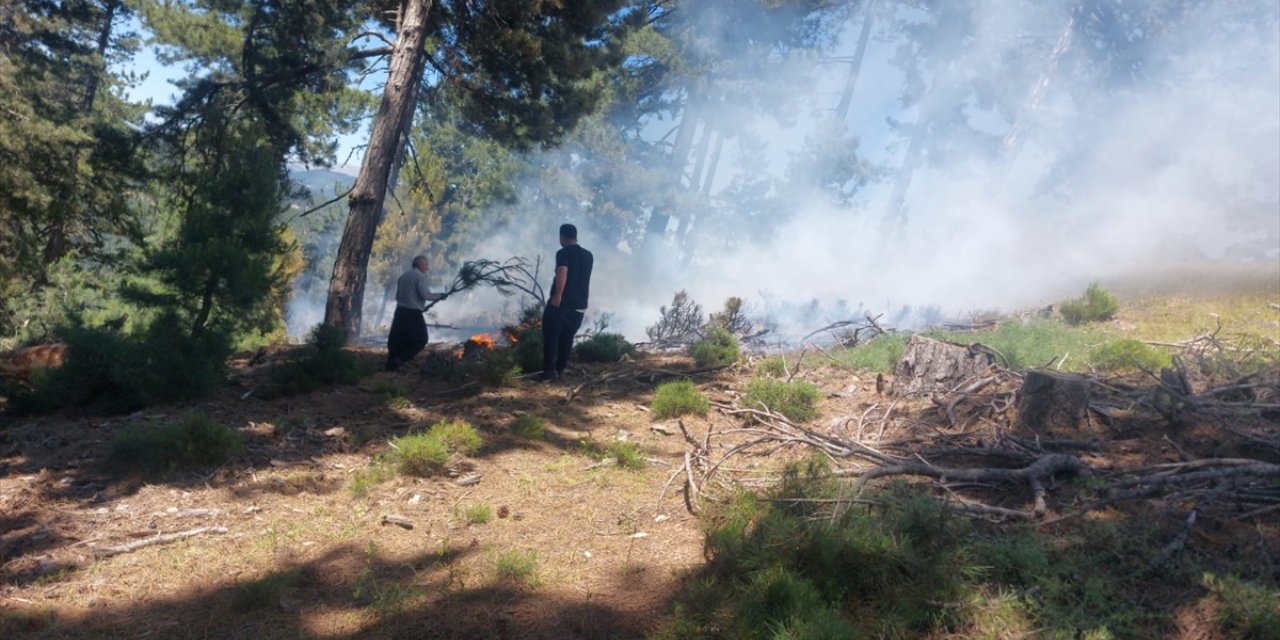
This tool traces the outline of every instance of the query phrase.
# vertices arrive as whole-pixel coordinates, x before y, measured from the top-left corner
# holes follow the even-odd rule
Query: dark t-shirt
[[[578,245],[571,245],[556,251],[556,268],[567,267],[568,271],[565,286],[560,305],[562,309],[583,310],[588,308],[589,286],[593,262],[592,253]],[[553,277],[552,290],[552,296],[556,291]]]

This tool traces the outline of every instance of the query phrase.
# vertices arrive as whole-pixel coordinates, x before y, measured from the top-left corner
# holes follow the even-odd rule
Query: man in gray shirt
[[[425,347],[428,341],[428,333],[423,313],[427,302],[444,299],[445,295],[430,292],[427,278],[428,260],[425,256],[419,255],[413,259],[411,269],[400,276],[397,282],[396,308],[388,338],[388,357],[385,368],[390,371],[411,360]]]

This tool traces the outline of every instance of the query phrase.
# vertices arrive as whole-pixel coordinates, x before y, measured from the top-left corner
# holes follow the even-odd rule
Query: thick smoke
[[[592,227],[593,203],[586,198],[578,211],[538,209],[476,240],[475,257],[543,256],[542,286],[549,285],[557,224],[579,222],[582,243],[597,253],[592,310],[614,314],[613,328],[639,340],[675,291],[685,288],[710,313],[729,296],[740,296],[790,336],[863,312],[882,313],[906,326],[981,309],[1011,310],[1049,304],[1080,292],[1089,282],[1118,283],[1220,263],[1250,263],[1270,275],[1280,269],[1280,9],[1226,2],[1199,3],[1159,33],[1128,33],[1131,61],[1101,70],[1111,43],[1091,40],[1079,29],[1063,54],[1053,55],[1070,20],[1091,20],[1075,3],[983,2],[966,36],[927,52],[931,64],[916,79],[895,64],[910,28],[947,18],[906,4],[882,2],[839,145],[856,154],[865,184],[832,189],[823,165],[802,162],[816,142],[831,142],[832,113],[848,76],[844,60],[854,52],[863,14],[856,11],[823,55],[789,55],[758,86],[787,86],[790,103],[784,118],[765,111],[745,117],[740,104],[703,114],[703,121],[742,123],[741,134],[726,141],[705,211],[689,214],[693,230],[682,246],[671,231],[655,246],[642,247],[647,211],[631,212],[637,219],[623,236]],[[914,129],[927,126],[929,139],[908,184],[899,221],[885,223]],[[442,321],[512,310],[494,295],[440,306]],[[771,207],[748,211],[740,195],[749,183],[760,189]],[[1021,134],[1012,146],[1005,138],[1017,121]],[[986,104],[966,86],[997,96]],[[649,130],[665,133],[672,123],[655,121]]]

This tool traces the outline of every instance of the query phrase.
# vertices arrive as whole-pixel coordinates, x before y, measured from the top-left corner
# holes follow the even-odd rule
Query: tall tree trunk
[[[725,134],[721,131],[717,131],[717,136],[702,184],[701,191],[704,195],[709,195],[711,191],[717,169],[720,161],[725,138]]]
[[[870,36],[876,0],[867,0],[860,36],[854,56],[850,63],[849,73],[839,102],[836,109],[836,118],[843,123],[847,118],[852,99]]]
[[[96,44],[96,59],[84,78],[85,92],[80,105],[82,114],[86,119],[92,116],[102,76],[106,71],[105,55],[110,43],[114,25],[114,20],[121,7],[119,0],[108,0],[104,3],[102,23],[99,28]],[[45,265],[50,265],[65,256],[70,250],[67,229],[70,213],[64,211],[62,215],[57,216],[50,227],[43,253],[43,261]],[[79,199],[74,196],[81,186],[73,179],[62,199],[62,207],[72,206]],[[84,148],[79,148],[74,152],[70,167],[75,167],[79,164],[84,154]]]
[[[1083,7],[1078,5],[1068,20],[1046,63],[1045,67],[1029,91],[1023,106],[1009,130],[1002,140],[1001,149],[1006,171],[1011,167],[1023,143],[1027,118],[1038,109],[1064,54],[1071,48],[1076,20]]]
[[[325,323],[342,327],[348,340],[359,338],[362,320],[362,307],[368,263],[398,148],[404,140],[403,129],[411,122],[417,88],[421,81],[426,33],[425,23],[432,4],[432,0],[408,0],[391,57],[382,101],[373,121],[373,128],[360,170],[349,199],[351,209],[335,261],[326,304]]]

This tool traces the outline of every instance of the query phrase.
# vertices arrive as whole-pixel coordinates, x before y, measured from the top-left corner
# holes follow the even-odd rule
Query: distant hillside
[[[297,185],[305,188],[310,193],[309,197],[300,198],[300,203],[317,203],[326,201],[347,190],[355,180],[354,176],[326,169],[310,169],[308,170],[292,170],[290,176]]]

